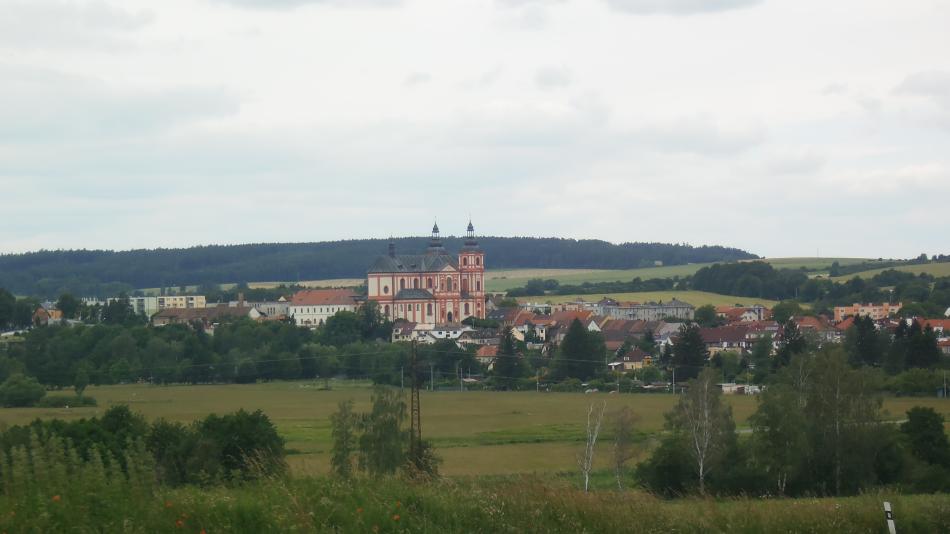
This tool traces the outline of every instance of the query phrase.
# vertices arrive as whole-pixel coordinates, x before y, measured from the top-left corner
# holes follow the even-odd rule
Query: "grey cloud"
[[[19,144],[53,142],[68,139],[87,139],[91,137],[132,136],[153,132],[181,123],[209,117],[218,117],[235,113],[239,109],[236,98],[223,89],[194,87],[143,90],[137,88],[109,86],[99,81],[61,72],[0,64],[0,141]]]
[[[661,14],[674,15],[688,15],[712,12],[717,12],[750,7],[764,2],[764,0],[606,0],[610,7],[619,11],[643,15]]]
[[[766,137],[765,131],[759,128],[723,129],[717,123],[706,117],[700,117],[653,124],[635,130],[628,135],[629,139],[635,142],[664,152],[677,153],[688,153],[712,156],[733,155],[747,150],[765,141]]]
[[[827,159],[824,155],[812,150],[804,150],[797,152],[792,152],[776,155],[769,158],[762,167],[762,171],[770,175],[797,175],[812,174],[820,170],[825,166]]]
[[[425,72],[413,72],[408,75],[404,83],[405,85],[410,86],[422,85],[431,81],[432,77],[429,73]]]
[[[904,79],[893,91],[897,94],[901,94],[917,96],[929,97],[942,106],[950,108],[950,71],[927,71],[913,74]]]
[[[3,15],[0,19],[0,46],[9,46],[21,48],[56,48],[81,46],[90,47],[118,47],[124,44],[123,35],[148,25],[153,17],[149,12],[134,12],[115,7],[102,2],[75,3],[52,0],[9,1],[3,5]]]
[[[535,81],[540,88],[545,89],[552,89],[566,87],[570,85],[572,81],[572,77],[570,72],[567,68],[553,67],[544,67],[537,72],[535,76]]]

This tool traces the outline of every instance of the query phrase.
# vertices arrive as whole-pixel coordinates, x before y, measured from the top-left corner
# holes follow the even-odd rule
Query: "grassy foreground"
[[[2,499],[0,527],[4,532],[237,532],[258,533],[281,532],[698,532],[823,532],[846,533],[886,532],[881,502],[892,502],[899,533],[950,532],[950,499],[945,495],[900,496],[882,493],[848,498],[799,499],[683,499],[666,502],[643,492],[598,492],[587,494],[567,486],[530,478],[491,480],[443,480],[423,485],[396,480],[346,482],[327,478],[292,478],[256,482],[237,487],[165,489],[136,486],[129,488],[120,480],[85,483],[80,492],[69,483],[53,495],[31,492],[29,499],[6,494]]]

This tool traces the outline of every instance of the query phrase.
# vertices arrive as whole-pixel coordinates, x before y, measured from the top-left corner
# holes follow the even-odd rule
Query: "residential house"
[[[357,294],[349,289],[312,289],[299,291],[292,296],[288,310],[289,316],[293,318],[296,325],[315,328],[324,324],[328,318],[341,311],[355,312],[358,308]]]
[[[212,332],[219,323],[226,319],[233,319],[245,317],[254,320],[260,319],[263,315],[253,307],[233,307],[224,305],[202,308],[168,308],[160,311],[153,315],[151,320],[154,326],[164,326],[172,324],[184,324],[202,327],[205,331]]]
[[[667,302],[652,302],[642,303],[630,302],[614,304],[603,300],[599,304],[604,314],[614,318],[653,321],[662,320],[668,318],[684,320],[693,320],[695,308],[690,304],[674,298]]]
[[[646,366],[652,365],[652,356],[639,348],[635,348],[615,358],[612,362],[608,363],[608,366],[611,371],[617,371],[626,372],[631,370],[640,369]]]
[[[867,316],[874,320],[879,320],[888,318],[889,316],[898,312],[903,305],[900,303],[892,304],[886,303],[867,303],[869,304],[855,303],[850,306],[838,306],[834,307],[834,321],[837,322],[844,320],[847,316]]]
[[[729,351],[743,352],[748,349],[750,345],[746,335],[748,331],[748,327],[742,326],[731,325],[722,327],[708,328],[700,328],[700,334],[711,356],[718,352]]]
[[[423,344],[433,344],[441,340],[449,340],[457,342],[467,333],[475,331],[472,327],[458,323],[432,324],[434,323],[417,323],[402,321],[397,321],[394,325],[392,336],[392,342],[409,341],[413,341]]]
[[[498,353],[499,346],[495,345],[490,346],[486,345],[479,348],[475,355],[475,359],[481,364],[489,367],[490,369]]]

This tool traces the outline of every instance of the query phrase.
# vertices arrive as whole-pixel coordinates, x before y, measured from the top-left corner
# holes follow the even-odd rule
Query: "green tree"
[[[69,319],[75,319],[77,316],[82,303],[72,295],[68,293],[64,293],[59,298],[56,304],[56,308],[62,313],[64,318]]]
[[[338,348],[362,340],[364,324],[356,313],[347,311],[341,311],[328,318],[326,322],[320,330],[320,336],[322,344],[333,346]]]
[[[694,315],[694,320],[702,326],[707,327],[715,326],[720,322],[715,308],[712,304],[707,304],[696,308]]]
[[[591,379],[605,368],[606,348],[602,337],[597,333],[588,331],[579,320],[574,319],[568,328],[555,360],[555,370],[558,378],[577,378],[583,380]]]
[[[373,389],[371,412],[363,416],[362,432],[359,438],[359,467],[375,477],[394,473],[406,462],[406,445],[408,441],[408,433],[403,427],[406,417],[406,403],[397,391],[386,387],[378,386]]]
[[[695,380],[691,381],[686,394],[681,396],[677,406],[667,414],[667,428],[672,432],[682,436],[686,443],[698,483],[698,488],[701,495],[705,495],[706,491],[705,481],[708,474],[712,471],[722,467],[721,462],[730,448],[734,448],[736,443],[735,426],[732,415],[731,407],[722,403],[722,390],[717,384],[719,376],[714,370],[708,368],[703,370]]]
[[[749,358],[752,364],[753,370],[753,382],[758,383],[762,383],[768,375],[772,365],[773,339],[770,334],[766,334],[756,340],[752,347]]]
[[[780,324],[786,324],[792,317],[802,315],[803,310],[798,302],[794,301],[782,301],[774,306],[772,309],[772,313],[773,319]]]
[[[887,351],[888,335],[878,332],[874,322],[870,317],[859,317],[855,318],[854,323],[845,333],[844,345],[848,353],[851,364],[856,366],[863,365],[875,366],[882,362]]]
[[[780,384],[768,388],[759,396],[757,410],[750,418],[753,435],[752,441],[755,462],[762,467],[768,477],[772,480],[779,495],[784,495],[789,481],[795,479],[799,474],[807,457],[808,443],[806,434],[802,431],[808,424],[797,393],[790,387]]]
[[[0,386],[0,403],[8,407],[24,407],[33,406],[46,395],[46,389],[34,378],[25,376],[21,374],[16,374],[11,376],[4,382]]]
[[[706,364],[709,356],[709,352],[702,338],[699,326],[694,323],[683,324],[680,329],[679,334],[673,344],[672,352],[674,369],[678,380],[685,380],[697,377]]]
[[[331,465],[333,472],[342,478],[350,478],[353,472],[353,456],[357,449],[357,434],[358,417],[353,411],[354,404],[352,400],[339,402],[337,411],[330,416],[331,428],[331,434],[333,442],[331,453]]]
[[[805,415],[809,423],[808,429],[811,446],[809,465],[812,469],[812,475],[817,483],[837,495],[854,492],[875,480],[874,462],[879,444],[879,418],[881,399],[873,393],[879,388],[867,371],[852,369],[847,361],[847,355],[841,347],[834,346],[821,350],[815,356],[814,364],[816,371],[811,375],[806,393]]]
[[[944,417],[931,407],[924,407],[916,406],[907,411],[907,421],[901,424],[900,429],[909,444],[909,449],[915,457],[929,464],[938,465],[950,468],[950,443],[944,430]]]
[[[508,326],[503,332],[497,354],[494,360],[493,373],[498,388],[505,390],[513,389],[518,380],[526,375],[526,370],[523,357],[518,353],[516,342],[512,333],[512,329]]]
[[[85,390],[89,383],[89,376],[87,371],[85,367],[80,367],[76,372],[74,376],[73,382],[73,386],[77,396],[82,397]]]
[[[807,340],[793,319],[789,319],[783,325],[783,332],[782,339],[779,345],[774,362],[777,366],[783,367],[788,365],[794,355],[803,353],[808,347]]]

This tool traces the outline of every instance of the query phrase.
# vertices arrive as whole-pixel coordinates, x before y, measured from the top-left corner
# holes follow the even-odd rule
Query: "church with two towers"
[[[437,324],[460,322],[468,317],[485,318],[484,255],[477,242],[473,225],[469,222],[464,246],[457,255],[449,254],[443,246],[437,224],[433,226],[431,238],[425,253],[409,255],[397,254],[394,243],[390,243],[387,255],[378,257],[367,270],[367,300],[377,301],[381,313],[390,320],[404,319],[411,322]]]

